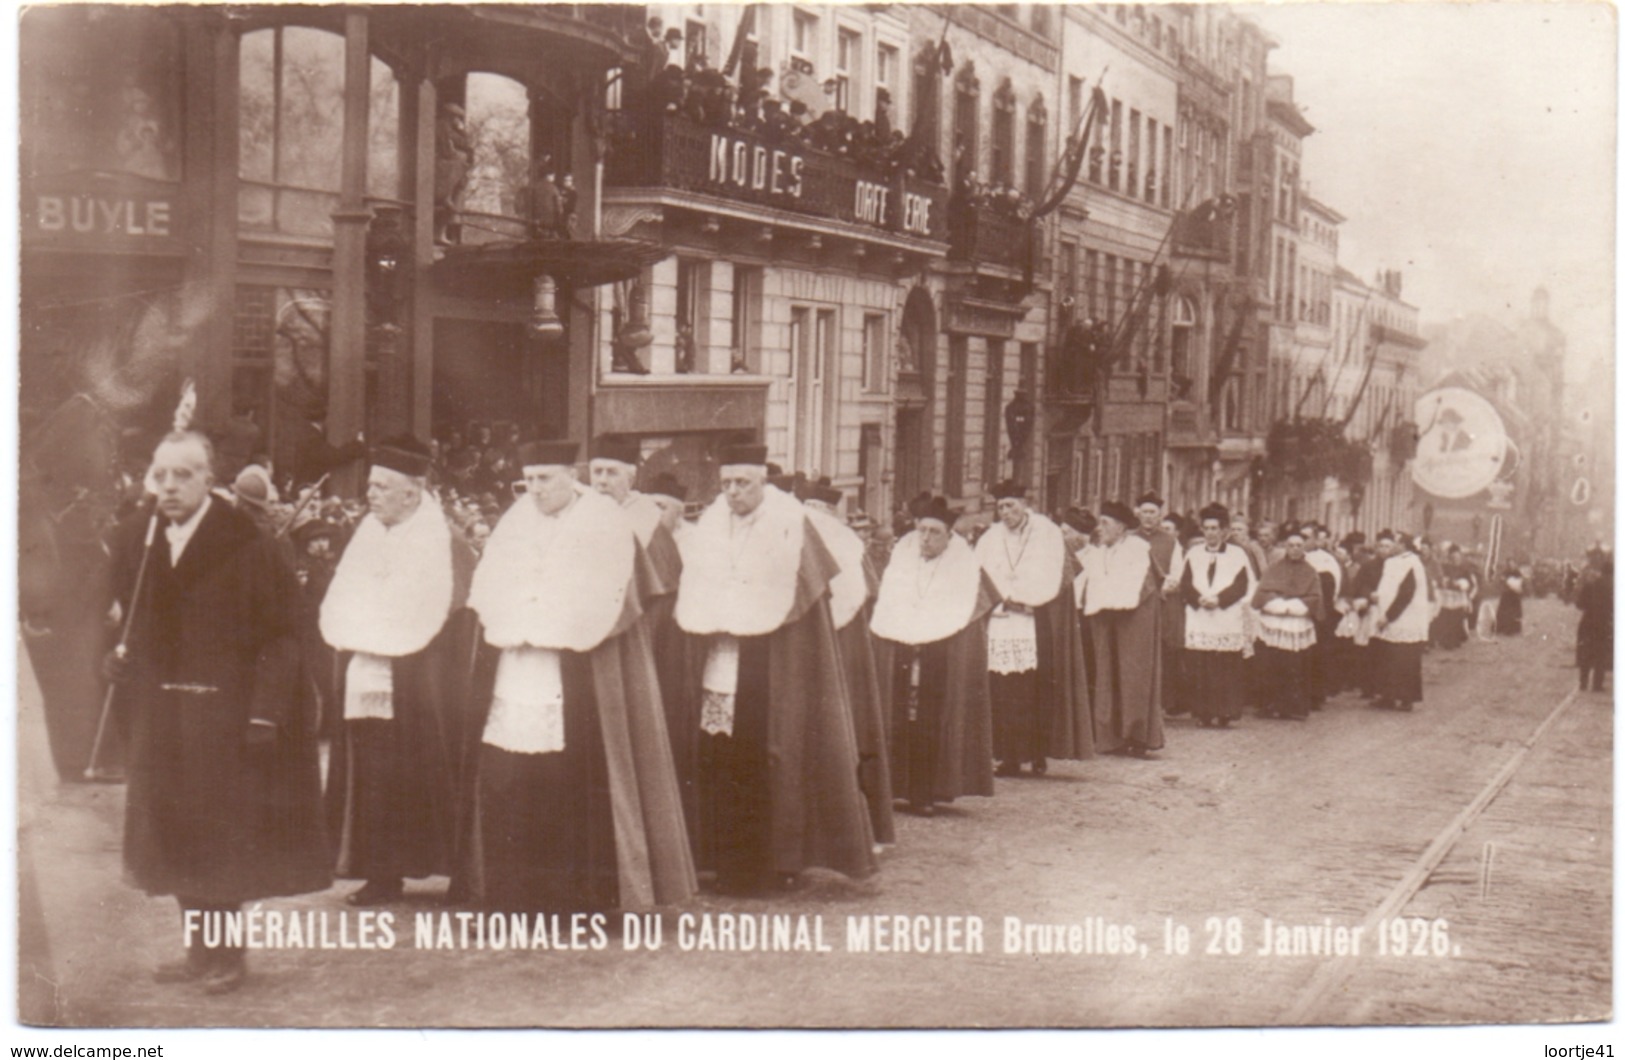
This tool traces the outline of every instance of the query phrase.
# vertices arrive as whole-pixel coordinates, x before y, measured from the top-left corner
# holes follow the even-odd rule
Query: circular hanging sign
[[[1502,419],[1492,404],[1472,391],[1458,387],[1444,387],[1424,395],[1416,403],[1416,422],[1423,426],[1412,467],[1413,480],[1419,488],[1435,496],[1448,499],[1464,499],[1480,493],[1499,477],[1508,458],[1508,438]]]

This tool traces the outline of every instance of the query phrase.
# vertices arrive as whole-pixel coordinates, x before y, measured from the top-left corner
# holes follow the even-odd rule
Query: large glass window
[[[342,178],[345,78],[345,41],[341,35],[309,27],[285,25],[244,33],[239,47],[239,221],[244,227],[267,229],[294,235],[330,237]],[[400,133],[400,89],[394,73],[386,63],[375,57],[370,62],[367,173],[366,194],[394,200],[401,198]]]
[[[31,7],[22,15],[19,48],[21,161],[24,177],[86,170],[127,174],[154,180],[173,181],[181,179],[181,82],[183,68],[178,31],[170,18],[155,11],[98,6]]]
[[[487,219],[520,217],[521,194],[529,185],[531,177],[531,124],[529,95],[523,84],[497,74],[472,73],[466,77],[465,102],[468,135],[473,155],[462,203],[462,220],[466,242],[480,242],[481,225],[491,226],[477,215],[487,215]]]

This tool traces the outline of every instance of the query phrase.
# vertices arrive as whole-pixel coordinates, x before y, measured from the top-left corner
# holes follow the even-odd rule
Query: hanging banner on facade
[[[1509,458],[1509,440],[1503,420],[1491,403],[1471,390],[1459,387],[1442,387],[1424,395],[1417,400],[1415,417],[1421,432],[1412,466],[1413,481],[1420,489],[1439,498],[1464,499],[1484,491],[1500,478]]]

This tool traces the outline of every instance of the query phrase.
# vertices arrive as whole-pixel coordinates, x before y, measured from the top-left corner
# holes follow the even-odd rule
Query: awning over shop
[[[480,291],[527,288],[538,276],[550,276],[561,286],[573,288],[594,287],[637,278],[643,270],[673,253],[670,248],[644,240],[612,239],[608,240],[541,240],[518,243],[497,243],[445,248],[444,257],[431,268],[432,276],[451,287]]]

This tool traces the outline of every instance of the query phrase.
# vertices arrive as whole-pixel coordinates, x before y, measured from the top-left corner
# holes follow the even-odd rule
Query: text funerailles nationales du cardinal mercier
[[[1238,917],[1207,917],[1194,927],[1167,917],[1152,930],[1094,915],[1062,923],[1039,923],[1012,916],[990,918],[969,914],[868,914],[826,918],[820,914],[760,913],[504,913],[469,911],[420,911],[407,918],[388,911],[280,910],[256,905],[242,911],[188,911],[182,928],[188,944],[200,939],[205,947],[242,946],[254,949],[385,950],[397,949],[577,951],[674,949],[681,952],[773,952],[973,955],[987,953],[1115,957],[1260,956],[1303,957],[1386,956],[1459,957],[1446,920],[1396,919],[1369,927],[1332,921],[1286,922],[1266,917],[1248,924]]]

